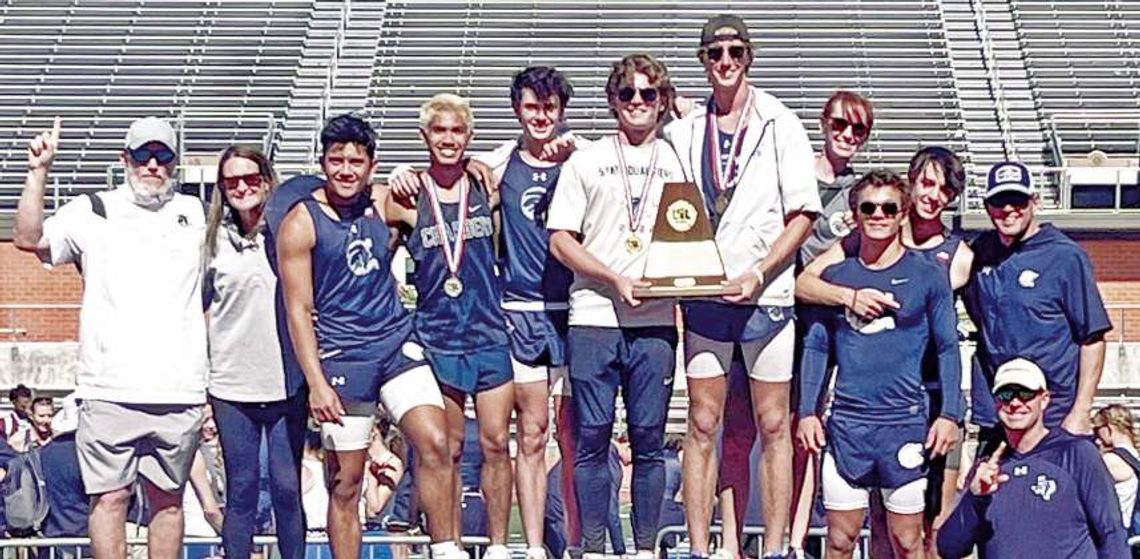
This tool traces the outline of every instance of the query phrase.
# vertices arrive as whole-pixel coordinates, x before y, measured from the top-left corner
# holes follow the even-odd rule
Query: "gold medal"
[[[451,298],[458,298],[462,293],[464,289],[462,281],[457,276],[451,276],[444,282],[443,287],[444,293]]]
[[[629,237],[626,239],[625,246],[626,249],[629,254],[635,254],[639,253],[642,249],[642,243],[639,237],[635,234],[631,233]]]
[[[714,207],[715,211],[718,215],[723,215],[725,212],[729,204],[729,199],[726,191],[720,193],[716,198],[714,203]]]

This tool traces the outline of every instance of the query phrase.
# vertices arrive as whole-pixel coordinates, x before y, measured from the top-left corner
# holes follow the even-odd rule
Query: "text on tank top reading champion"
[[[466,173],[457,180],[459,189],[457,229],[453,246],[449,240],[447,223],[442,210],[442,202],[440,198],[439,186],[431,176],[427,176],[426,185],[424,177],[428,173],[421,173],[417,175],[423,189],[428,196],[436,228],[440,237],[440,246],[444,253],[449,275],[443,284],[443,291],[449,298],[458,298],[463,292],[464,286],[458,274],[464,251],[470,182]]]
[[[640,227],[645,215],[647,206],[646,197],[650,189],[656,171],[658,154],[658,143],[654,142],[646,175],[639,194],[634,197],[620,139],[618,136],[614,136],[615,150],[619,165],[619,170],[623,183],[629,229],[629,234],[624,245],[627,252],[633,256],[643,251],[644,245],[638,235]]]

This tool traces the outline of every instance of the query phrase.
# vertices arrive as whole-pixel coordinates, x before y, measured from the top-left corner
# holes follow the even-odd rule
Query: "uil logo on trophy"
[[[699,297],[740,294],[739,286],[728,286],[723,263],[714,240],[712,229],[703,200],[695,184],[688,182],[665,183],[648,251],[643,278],[650,286],[633,290],[636,297]]]

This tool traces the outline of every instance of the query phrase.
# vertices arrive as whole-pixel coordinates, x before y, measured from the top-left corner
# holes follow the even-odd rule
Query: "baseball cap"
[[[750,42],[749,32],[747,27],[743,20],[737,16],[726,14],[721,14],[709,18],[702,28],[700,41],[700,45],[703,46],[727,38],[738,38],[746,43]],[[724,28],[729,28],[733,29],[734,33],[717,35],[717,31]]]
[[[987,182],[986,198],[1005,192],[1016,192],[1030,197],[1033,193],[1032,177],[1026,165],[1016,162],[1006,161],[993,165],[988,173]]]
[[[130,126],[126,138],[126,145],[128,149],[136,149],[150,142],[158,142],[177,152],[177,141],[175,131],[167,121],[154,117],[146,117],[134,121]]]
[[[1044,390],[1047,386],[1043,372],[1036,364],[1029,360],[1022,358],[1016,358],[1002,364],[996,371],[992,393],[995,393],[1004,386],[1017,385],[1033,390]]]

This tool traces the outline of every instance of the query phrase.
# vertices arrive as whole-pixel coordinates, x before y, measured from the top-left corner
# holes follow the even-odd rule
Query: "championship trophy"
[[[688,182],[665,183],[646,259],[646,265],[642,279],[653,285],[634,288],[633,295],[638,298],[671,297],[701,297],[741,294],[740,286],[728,286],[722,259],[715,243],[712,229],[702,196],[695,184]]]

